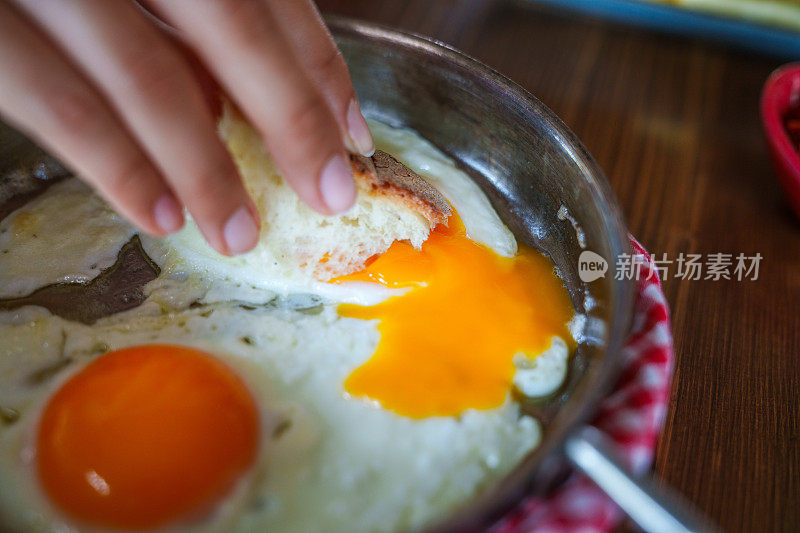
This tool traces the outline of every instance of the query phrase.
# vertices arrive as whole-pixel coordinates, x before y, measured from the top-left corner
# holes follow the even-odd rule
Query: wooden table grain
[[[479,0],[319,0],[321,11],[356,17],[416,32],[454,45],[516,81],[553,109],[584,142],[608,176],[633,233],[652,253],[674,259],[681,253],[762,254],[758,281],[686,281],[669,278],[663,282],[671,308],[677,360],[665,430],[659,444],[654,470],[728,531],[793,531],[800,527],[800,224],[790,212],[769,163],[758,119],[758,95],[767,75],[780,64],[778,60],[690,38],[665,35],[546,9],[523,2]]]

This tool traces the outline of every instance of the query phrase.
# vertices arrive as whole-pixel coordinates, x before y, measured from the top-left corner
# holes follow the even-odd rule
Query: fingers
[[[7,73],[0,77],[0,113],[43,144],[88,181],[124,216],[144,231],[156,235],[177,231],[183,223],[182,210],[171,191],[147,156],[139,147],[102,98],[88,83],[28,21],[6,4],[0,2],[0,72]]]
[[[186,205],[208,242],[222,254],[244,253],[256,244],[258,236],[257,212],[246,192],[228,153],[217,136],[214,122],[200,87],[183,57],[136,7],[128,2],[110,2],[86,0],[73,0],[69,2],[42,2],[35,0],[20,0],[21,7],[52,36],[100,89],[159,169],[182,203]]]
[[[354,203],[356,192],[338,124],[326,100],[303,66],[299,64],[273,13],[262,2],[234,0],[150,0],[157,10],[179,29],[261,134],[280,171],[301,198],[314,209],[327,214],[343,212]]]
[[[347,67],[339,50],[311,0],[269,0],[268,4],[283,28],[287,28],[286,37],[294,49],[296,57],[300,59],[325,97],[338,123],[346,143],[351,150],[366,156],[371,156],[374,152],[374,141],[360,108]]]

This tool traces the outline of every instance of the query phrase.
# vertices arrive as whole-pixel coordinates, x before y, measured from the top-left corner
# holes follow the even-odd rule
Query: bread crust
[[[372,196],[384,197],[418,213],[427,221],[431,230],[440,224],[447,225],[452,212],[450,204],[438,190],[432,186],[420,176],[388,153],[377,149],[371,157],[367,157],[350,153],[350,161],[356,183],[359,189]],[[223,117],[226,113],[235,121],[247,122],[239,109],[233,102],[226,100],[223,106]]]
[[[372,157],[350,154],[351,167],[358,187],[373,196],[382,196],[402,204],[404,206],[417,212],[427,220],[431,228],[439,224],[446,225],[451,213],[451,206],[438,190],[429,184],[421,177],[389,154],[380,150],[376,150]]]

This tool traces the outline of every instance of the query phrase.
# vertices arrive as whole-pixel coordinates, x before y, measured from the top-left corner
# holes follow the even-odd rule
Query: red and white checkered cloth
[[[665,416],[673,367],[674,355],[668,308],[657,273],[646,250],[631,236],[634,251],[641,266],[631,334],[623,349],[624,368],[612,393],[604,400],[592,425],[607,434],[616,444],[622,460],[634,474],[644,473],[651,465],[658,435],[662,428]],[[617,526],[623,518],[622,512],[595,484],[582,474],[573,473],[570,478],[547,498],[530,497],[492,528],[492,533],[529,533],[606,532]]]

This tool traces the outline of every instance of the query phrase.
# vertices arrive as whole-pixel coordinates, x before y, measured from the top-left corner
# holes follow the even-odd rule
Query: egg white
[[[50,187],[45,193],[12,213],[0,222],[0,299],[24,296],[42,286],[58,282],[87,282],[114,263],[121,247],[136,231],[78,179],[67,179]]]

